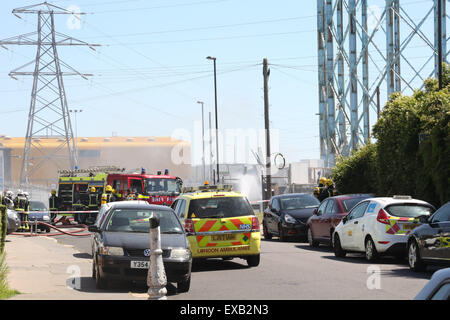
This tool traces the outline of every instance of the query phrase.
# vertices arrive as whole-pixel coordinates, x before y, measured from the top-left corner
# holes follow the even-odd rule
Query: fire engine
[[[128,194],[133,194],[137,199],[147,201],[151,204],[164,205],[170,206],[181,192],[183,182],[181,178],[170,175],[167,168],[163,174],[160,170],[155,174],[148,174],[144,169],[127,172],[125,168],[109,167],[97,167],[88,169],[60,170],[59,175],[58,187],[59,207],[59,211],[79,211],[88,207],[89,199],[89,190],[94,186],[100,203],[101,196],[108,184],[115,190],[116,201],[126,200]],[[75,219],[80,222],[78,218],[75,214]]]

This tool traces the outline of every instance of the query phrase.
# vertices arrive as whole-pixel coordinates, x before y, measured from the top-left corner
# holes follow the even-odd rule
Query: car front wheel
[[[424,270],[426,266],[423,261],[420,257],[419,249],[417,244],[415,240],[413,240],[409,243],[408,248],[408,261],[410,269],[417,272],[419,271],[423,271]]]
[[[108,288],[108,282],[105,278],[101,277],[98,266],[97,265],[95,273],[96,287],[98,289],[103,290]]]
[[[307,233],[308,242],[311,247],[317,247],[319,246],[319,242],[314,240],[311,228],[308,228]]]
[[[188,292],[190,288],[190,283],[191,279],[190,276],[187,280],[179,282],[177,282],[177,292],[179,293],[183,293]]]
[[[263,224],[263,228],[264,238],[268,240],[272,239],[272,234],[268,231],[267,226],[264,222]]]

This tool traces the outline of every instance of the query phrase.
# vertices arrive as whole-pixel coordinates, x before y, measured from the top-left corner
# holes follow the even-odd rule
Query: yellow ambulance
[[[258,266],[260,261],[260,245],[261,237],[259,221],[246,197],[238,192],[232,191],[232,187],[228,185],[211,186],[206,184],[204,186],[185,188],[182,193],[171,206],[184,224],[192,253],[194,258],[215,258],[219,257],[225,260],[229,260],[235,257],[245,259],[250,267]]]

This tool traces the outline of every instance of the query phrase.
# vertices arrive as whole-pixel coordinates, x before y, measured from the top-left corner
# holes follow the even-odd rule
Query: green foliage
[[[7,213],[6,206],[0,205],[0,255],[4,250],[5,242],[6,238],[7,228]]]
[[[8,284],[7,279],[8,268],[5,261],[6,253],[4,252],[0,254],[0,300],[5,299],[7,299],[19,293],[17,290],[11,290],[8,288]]]
[[[368,144],[357,151],[352,153],[348,158],[340,158],[332,171],[331,177],[335,184],[336,188],[341,194],[362,193],[376,193],[377,172],[376,159],[377,149],[375,144]]]
[[[386,104],[378,120],[373,129],[373,135],[377,142],[366,146],[345,159],[340,159],[333,170],[333,179],[340,193],[371,192],[380,195],[406,194],[429,202],[438,207],[450,200],[450,67],[444,64],[443,83],[443,89],[439,91],[437,79],[427,79],[424,83],[424,89],[415,91],[412,96],[404,96],[398,93],[394,93]]]

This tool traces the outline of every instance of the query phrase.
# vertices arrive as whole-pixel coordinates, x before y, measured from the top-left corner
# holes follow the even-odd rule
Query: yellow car
[[[245,259],[250,267],[258,266],[260,261],[260,246],[261,236],[259,222],[252,209],[246,197],[240,193],[232,191],[231,186],[212,186],[207,185],[195,188],[186,188],[172,205],[176,213],[184,223],[192,253],[194,258],[215,258],[220,257],[227,260],[237,257]]]

